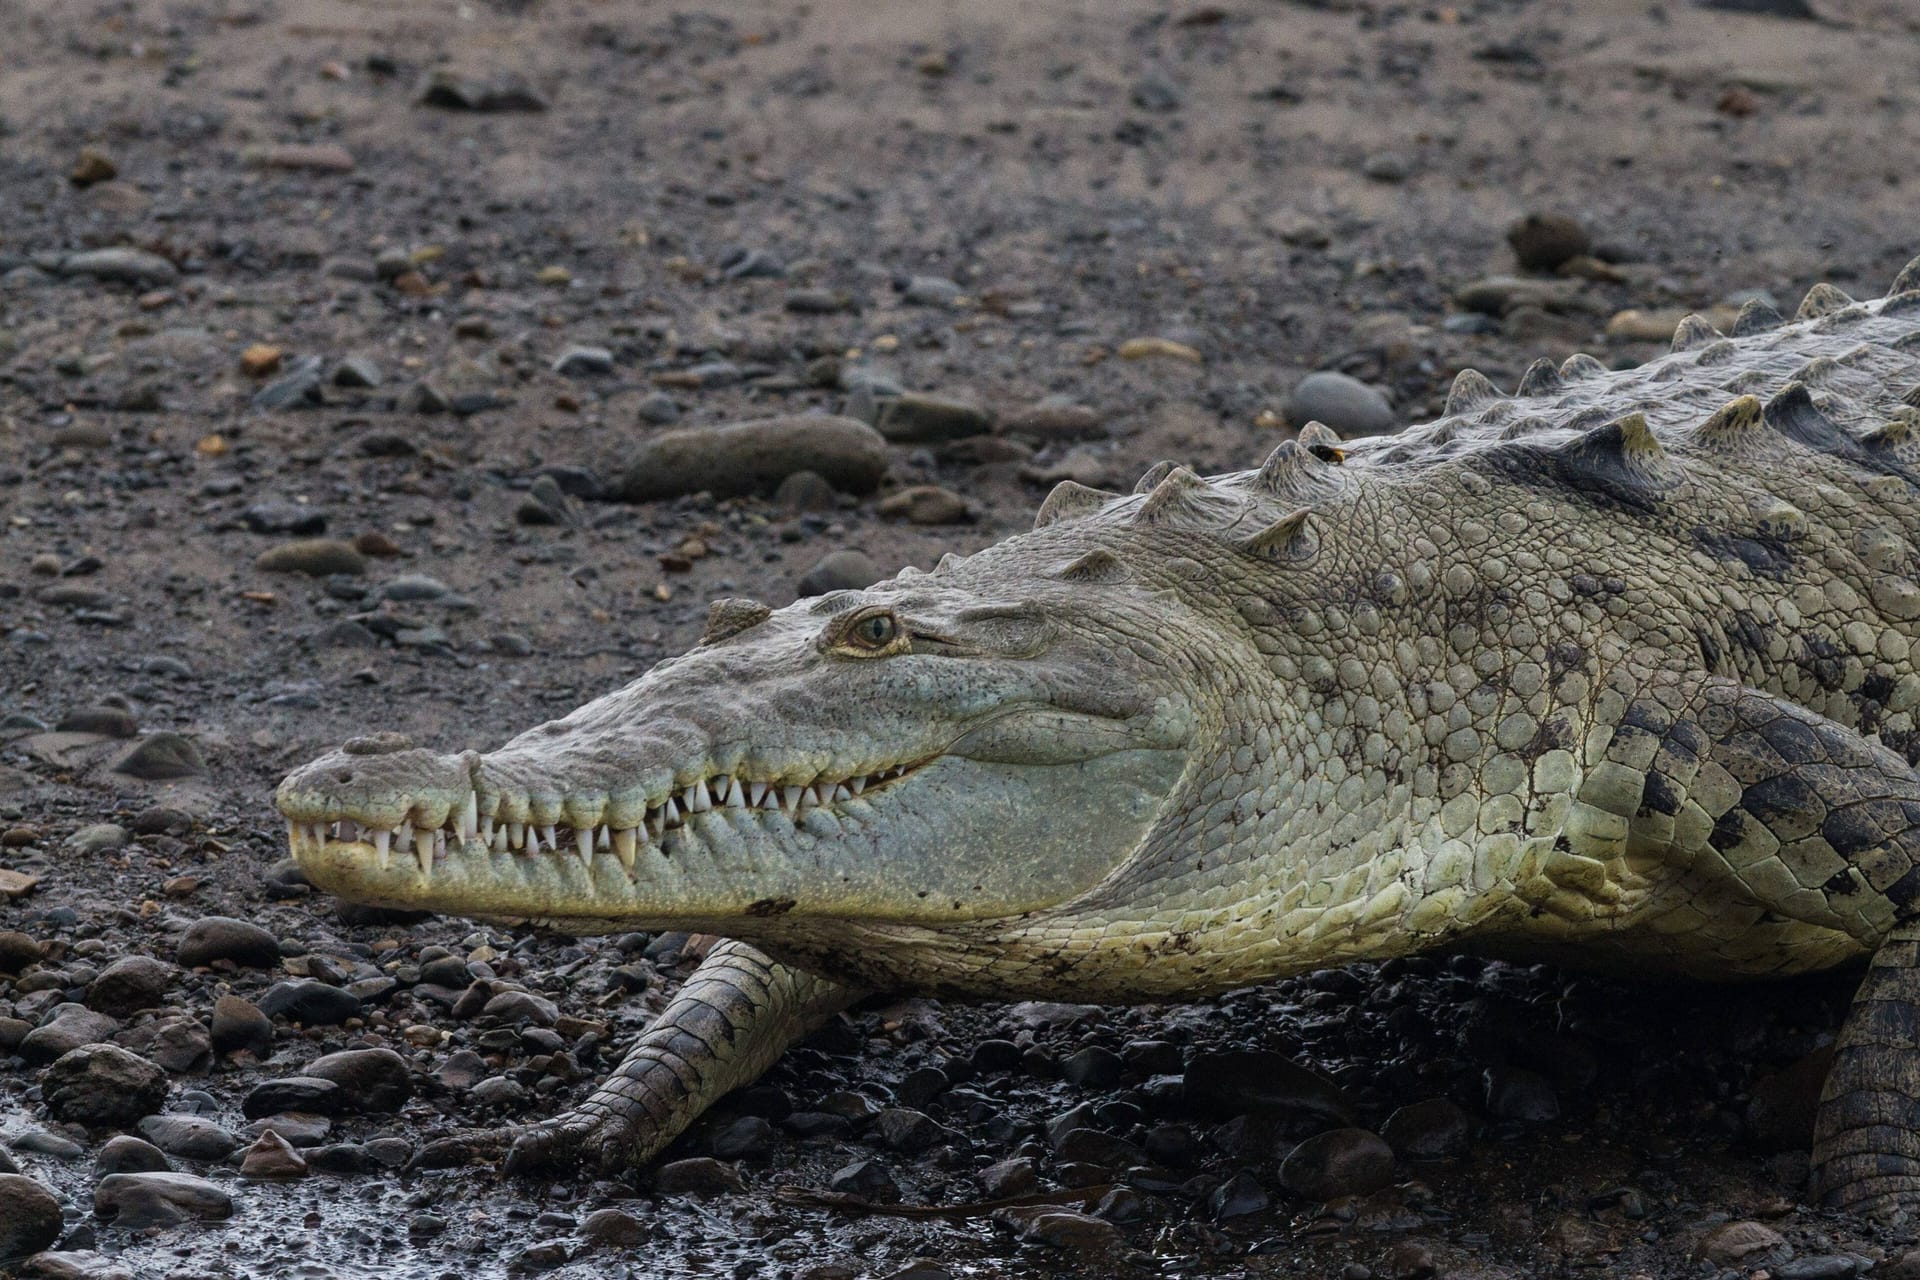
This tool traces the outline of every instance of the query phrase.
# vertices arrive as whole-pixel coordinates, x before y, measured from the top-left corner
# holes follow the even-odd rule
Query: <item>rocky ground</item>
[[[355,733],[395,728],[438,748],[483,747],[617,685],[692,641],[714,596],[791,597],[981,547],[1020,529],[1053,481],[1123,484],[1161,456],[1213,471],[1251,465],[1309,416],[1361,434],[1423,417],[1468,364],[1507,384],[1537,355],[1647,359],[1686,310],[1722,315],[1749,295],[1791,306],[1816,278],[1871,296],[1914,254],[1920,20],[1902,0],[1469,0],[1453,5],[1354,0],[656,6],[561,0],[384,5],[355,0],[115,0],[10,13],[0,79],[0,1170],[0,1270],[47,1276],[403,1275],[864,1276],[1125,1275],[1900,1277],[1913,1234],[1803,1205],[1808,1105],[1851,978],[1727,993],[1439,956],[1319,975],[1184,1008],[875,1004],[835,1024],[630,1181],[510,1185],[483,1171],[408,1168],[430,1141],[460,1127],[543,1117],[579,1098],[699,956],[699,938],[573,939],[352,911],[315,895],[289,867],[268,793],[287,768]],[[772,420],[675,444],[670,431]]]

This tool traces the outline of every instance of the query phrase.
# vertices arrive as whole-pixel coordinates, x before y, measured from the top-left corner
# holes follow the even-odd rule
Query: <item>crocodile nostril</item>
[[[341,770],[335,775],[338,782],[344,785],[350,785],[354,780],[355,776],[351,770]]]

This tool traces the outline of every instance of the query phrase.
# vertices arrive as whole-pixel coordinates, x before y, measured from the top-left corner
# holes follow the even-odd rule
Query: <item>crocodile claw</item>
[[[457,1168],[480,1164],[490,1164],[498,1161],[518,1131],[514,1129],[467,1129],[429,1142],[416,1153],[407,1165],[407,1170]]]

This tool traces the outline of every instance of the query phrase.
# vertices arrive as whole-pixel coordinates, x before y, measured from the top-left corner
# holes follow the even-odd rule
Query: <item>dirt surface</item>
[[[687,970],[699,943],[671,936],[571,939],[338,910],[289,871],[269,791],[286,769],[351,735],[394,728],[438,749],[482,748],[623,682],[694,641],[711,598],[793,599],[805,575],[847,583],[1016,533],[1056,479],[1123,485],[1162,456],[1208,471],[1251,466],[1288,433],[1289,393],[1313,369],[1355,376],[1320,415],[1400,425],[1427,415],[1468,364],[1509,385],[1532,359],[1586,350],[1629,364],[1659,351],[1658,322],[1763,292],[1788,310],[1817,278],[1870,297],[1918,250],[1920,18],[1904,0],[1783,0],[1107,3],[633,5],[554,0],[410,4],[128,1],[15,7],[0,56],[0,1156],[57,1196],[66,1223],[33,1228],[34,1193],[0,1177],[0,1254],[57,1243],[63,1256],[10,1265],[43,1275],[573,1276],[1420,1275],[1896,1276],[1913,1234],[1804,1206],[1806,1111],[1850,977],[1721,992],[1444,957],[1358,967],[1177,1009],[967,1008],[914,1001],[858,1009],[681,1139],[674,1178],[516,1186],[487,1171],[400,1168],[452,1129],[543,1117],[579,1099]],[[639,444],[669,428],[819,411],[888,416],[887,474],[876,494],[793,481],[780,493],[612,501]],[[107,1139],[147,1131],[233,1200],[190,1196],[183,1223],[99,1176],[152,1157]],[[338,1049],[397,1050],[387,1089],[253,1092]],[[920,1217],[792,1201],[783,1185],[952,1207],[1041,1192],[1093,1219],[980,1209]],[[1559,211],[1584,224],[1583,257],[1518,283],[1509,223]],[[188,925],[211,916],[263,924],[268,952],[176,965]],[[1318,1172],[1295,1143],[1334,1125],[1387,1133],[1390,1175],[1351,1132]],[[720,451],[682,489],[728,491],[753,461]],[[260,1114],[312,1162],[305,1173],[269,1140],[240,1172]],[[958,401],[903,411],[900,390]],[[259,567],[268,551],[314,572]]]

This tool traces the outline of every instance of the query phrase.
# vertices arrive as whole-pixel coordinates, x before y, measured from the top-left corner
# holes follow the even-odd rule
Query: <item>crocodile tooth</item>
[[[644,820],[644,828],[650,840],[657,842],[661,837],[663,825],[659,810],[650,810]]]
[[[559,846],[556,833],[556,826],[549,824],[540,828],[540,834],[549,850],[557,850]]]
[[[603,824],[594,827],[595,845],[596,850],[604,850],[608,848],[610,843],[610,828]]]
[[[423,838],[416,842],[414,853],[415,859],[422,876],[430,878],[432,871],[434,852],[431,842]]]
[[[726,788],[722,798],[726,807],[732,809],[744,809],[747,804],[744,785],[731,785]]]
[[[494,829],[491,837],[488,841],[489,847],[495,852],[505,853],[509,851],[509,824],[500,824]]]
[[[673,796],[669,795],[662,805],[661,810],[663,826],[677,824],[681,817],[681,811]]]
[[[732,789],[733,781],[730,775],[722,774],[715,777],[712,781],[712,796],[716,802],[725,803]]]
[[[836,803],[853,798],[853,794],[846,783],[841,783],[834,786],[831,795],[831,800]]]
[[[481,842],[486,845],[493,846],[495,842],[496,821],[493,817],[489,816],[480,820],[478,831]]]
[[[526,829],[524,824],[516,822],[509,822],[504,826],[507,834],[507,847],[511,850],[519,850],[523,847]]]
[[[398,852],[404,854],[411,852],[414,844],[414,829],[411,822],[402,822],[394,834],[394,843]],[[421,831],[422,843],[426,842],[425,832]]]
[[[786,786],[781,788],[780,795],[780,808],[787,810],[797,810],[800,805],[802,795],[805,789],[795,786]]]
[[[853,796],[859,796],[867,786],[867,780],[865,776],[851,778],[845,784]]]
[[[761,807],[762,801],[768,790],[768,784],[763,781],[755,780],[748,784],[748,803],[750,807]]]
[[[592,865],[594,837],[594,828],[575,828],[575,840],[576,850],[583,865],[590,869]]]
[[[291,819],[287,819],[287,826],[288,839],[290,846],[299,844],[301,841],[301,835],[298,825]]]
[[[690,812],[701,812],[710,810],[713,806],[711,796],[705,779],[695,781],[689,790],[687,807]]]
[[[537,854],[540,849],[540,829],[529,823],[525,828],[526,838],[526,853],[531,854]]]
[[[635,867],[637,842],[635,829],[631,828],[620,828],[612,831],[612,841],[614,852],[627,872],[632,873]]]
[[[469,789],[463,808],[459,816],[458,833],[463,841],[472,838],[478,829],[478,817],[477,794]]]
[[[390,865],[390,847],[392,832],[385,829],[379,829],[372,832],[372,842],[384,868]]]

